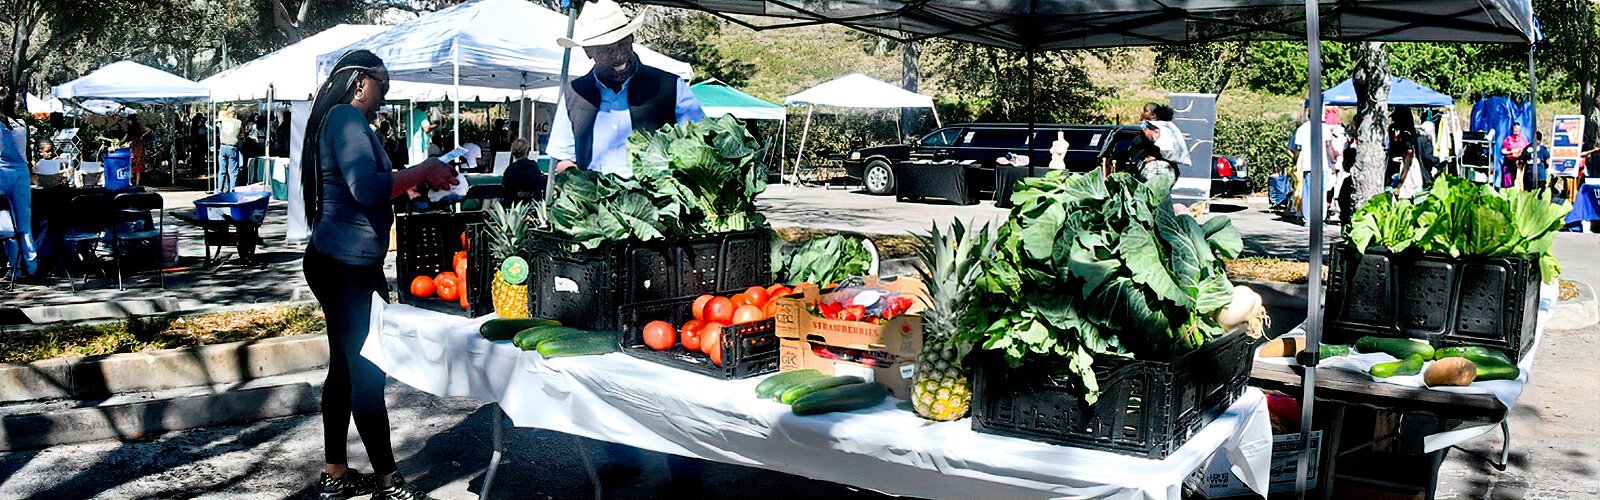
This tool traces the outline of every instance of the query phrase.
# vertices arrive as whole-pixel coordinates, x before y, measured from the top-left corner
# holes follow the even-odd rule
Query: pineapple
[[[922,314],[924,329],[924,347],[919,357],[911,402],[920,416],[934,421],[950,421],[965,417],[970,409],[971,393],[968,368],[964,366],[963,359],[972,346],[972,341],[961,335],[961,327],[966,323],[981,271],[980,260],[990,246],[988,226],[970,234],[958,219],[942,234],[936,224],[925,244],[918,248],[922,263],[919,271],[927,288],[926,309]]]
[[[519,249],[525,244],[528,233],[531,229],[529,220],[530,210],[535,210],[534,203],[511,203],[509,209],[499,204],[488,209],[488,219],[485,227],[489,240],[491,262],[497,267],[491,287],[492,301],[495,311],[500,318],[530,318],[527,300],[527,284],[528,274],[526,261],[517,255]]]

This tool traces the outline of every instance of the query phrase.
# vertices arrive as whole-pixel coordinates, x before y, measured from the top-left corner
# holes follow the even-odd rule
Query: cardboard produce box
[[[1219,451],[1187,479],[1186,483],[1204,498],[1213,499],[1239,497],[1260,498],[1235,476],[1231,470],[1231,464],[1225,453]],[[1269,472],[1269,493],[1295,492],[1299,453],[1299,433],[1274,435]],[[1322,431],[1313,431],[1310,436],[1309,444],[1312,449],[1308,471],[1307,489],[1315,489],[1319,482],[1317,467],[1320,458]]]
[[[775,330],[780,342],[780,371],[813,368],[830,375],[854,375],[884,384],[896,398],[909,399],[916,368],[916,360],[922,349],[922,320],[916,313],[923,309],[919,299],[907,313],[876,324],[870,322],[835,320],[815,316],[807,310],[807,305],[819,302],[822,296],[816,289],[808,289],[803,294],[778,299],[775,315]],[[868,280],[877,288],[909,295],[920,295],[924,289],[920,281],[908,277],[891,281]]]

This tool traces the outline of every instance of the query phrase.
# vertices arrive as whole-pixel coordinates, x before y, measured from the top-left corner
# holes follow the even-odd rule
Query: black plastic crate
[[[1333,246],[1324,329],[1328,343],[1352,343],[1364,335],[1423,339],[1438,347],[1468,345],[1490,347],[1505,351],[1515,361],[1531,348],[1536,326],[1541,275],[1536,257],[1455,257],[1417,252],[1394,253],[1381,248],[1370,248],[1362,254],[1346,243]]]
[[[492,266],[482,264],[487,259],[478,257],[480,227],[484,216],[482,211],[465,212],[402,213],[395,216],[397,253],[396,258],[396,291],[401,303],[438,312],[473,317],[493,312],[493,307],[488,298],[488,284],[492,276]],[[460,277],[471,309],[464,309],[456,302],[446,302],[437,298],[417,298],[410,294],[410,282],[417,276],[425,275],[431,277],[445,271],[454,271],[452,259],[457,251],[469,250],[468,276]],[[463,249],[460,236],[463,232],[467,233],[474,249]]]
[[[534,232],[531,238],[529,304],[532,315],[584,328],[612,330],[618,328],[618,308],[624,305],[672,299],[752,286],[766,286],[771,283],[770,230],[761,229],[655,241],[608,242],[594,249],[582,249],[574,241],[549,232]]]
[[[620,344],[625,352],[635,357],[721,379],[742,379],[777,372],[779,364],[779,347],[773,319],[723,327],[722,335],[723,366],[715,366],[706,355],[684,349],[681,343],[666,351],[657,351],[645,345],[642,336],[643,326],[655,320],[668,321],[676,330],[693,317],[691,309],[696,296],[689,297],[621,306],[620,311]],[[715,293],[720,296],[728,296],[744,290]]]
[[[1247,385],[1253,343],[1244,332],[1235,332],[1168,362],[1106,357],[1095,360],[1093,366],[1101,392],[1097,404],[1087,406],[1076,389],[1059,374],[1066,370],[1065,362],[1036,362],[1022,368],[1010,368],[1000,354],[986,351],[974,356],[973,427],[974,431],[1155,459],[1164,459],[1233,404]]]

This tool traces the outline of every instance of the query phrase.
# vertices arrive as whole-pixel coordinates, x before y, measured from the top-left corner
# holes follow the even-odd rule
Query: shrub
[[[1284,172],[1292,166],[1293,158],[1286,150],[1288,142],[1298,125],[1294,119],[1239,119],[1220,117],[1216,125],[1215,145],[1216,155],[1243,157],[1247,163],[1247,172],[1252,192],[1266,191],[1268,177],[1275,173]]]

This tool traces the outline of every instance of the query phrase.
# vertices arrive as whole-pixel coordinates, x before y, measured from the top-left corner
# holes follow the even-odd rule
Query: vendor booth
[[[812,117],[818,106],[846,108],[871,109],[927,108],[931,110],[938,126],[942,126],[932,97],[912,92],[858,73],[853,73],[815,86],[785,98],[785,106],[806,106],[806,117],[792,175],[797,179],[802,168],[804,153]],[[895,119],[900,120],[898,112]]]
[[[205,101],[209,96],[209,89],[197,83],[161,70],[130,61],[123,61],[107,65],[84,76],[62,84],[52,89],[53,97],[82,104],[90,100],[115,103],[121,105],[133,104],[140,105],[193,103]],[[132,179],[131,165],[125,165],[120,158],[105,161],[104,184],[109,189],[126,188]],[[176,148],[171,148],[172,162],[176,164]]]

